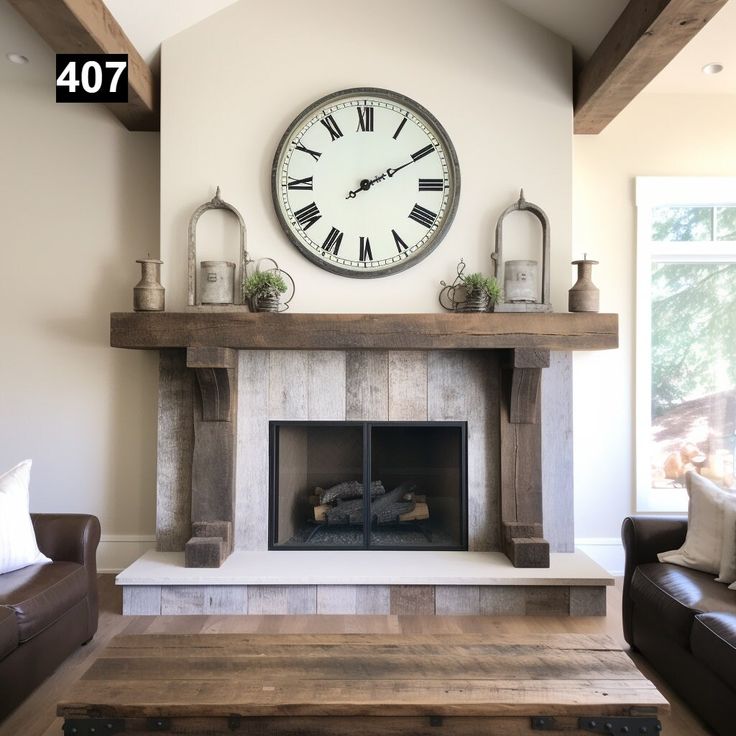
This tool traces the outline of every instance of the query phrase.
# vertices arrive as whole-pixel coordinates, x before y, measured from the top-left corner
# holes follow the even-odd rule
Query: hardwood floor
[[[529,633],[569,633],[610,634],[625,647],[621,631],[620,586],[608,591],[608,616],[584,618],[554,617],[482,617],[463,616],[447,617],[413,616],[143,616],[123,617],[120,613],[122,604],[120,591],[114,584],[114,575],[100,575],[100,620],[98,632],[91,643],[74,654],[14,712],[0,726],[0,736],[61,736],[63,721],[55,716],[56,703],[75,680],[84,673],[110,639],[118,633],[341,633],[502,633],[511,635]],[[633,655],[634,661],[644,674],[652,680],[672,704],[671,715],[663,718],[663,736],[710,736],[710,732],[639,657]]]

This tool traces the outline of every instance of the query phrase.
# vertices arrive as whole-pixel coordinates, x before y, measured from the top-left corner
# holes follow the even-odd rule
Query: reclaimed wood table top
[[[655,716],[668,712],[668,703],[610,637],[568,634],[515,636],[499,635],[250,635],[228,634],[170,635],[117,635],[59,705],[58,714],[66,718],[309,717],[383,717],[426,717],[441,717],[628,716]]]

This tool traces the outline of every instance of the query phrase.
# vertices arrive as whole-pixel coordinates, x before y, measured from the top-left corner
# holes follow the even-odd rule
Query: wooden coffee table
[[[98,736],[102,734],[255,734],[262,736],[460,736],[551,733],[572,736],[594,733],[638,736],[658,733],[658,716],[669,711],[668,703],[609,637],[581,635],[509,636],[497,635],[243,635],[231,634],[171,635],[117,635],[58,707],[67,736]]]

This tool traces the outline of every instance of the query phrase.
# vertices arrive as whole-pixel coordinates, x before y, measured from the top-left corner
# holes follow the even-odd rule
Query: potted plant
[[[267,312],[279,312],[281,303],[280,296],[287,291],[287,284],[279,271],[275,270],[266,271],[257,271],[247,278],[243,286],[244,295],[250,300],[251,307],[254,311]]]
[[[465,300],[461,305],[461,310],[467,312],[478,312],[493,311],[494,306],[501,301],[502,295],[501,287],[494,277],[487,277],[480,273],[473,273],[466,276],[462,276],[462,284],[465,289]]]

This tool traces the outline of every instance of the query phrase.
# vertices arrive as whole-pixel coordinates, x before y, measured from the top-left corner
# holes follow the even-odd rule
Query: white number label
[[[107,61],[105,65],[107,69],[115,69],[110,85],[110,92],[116,92],[118,83],[121,76],[127,65],[127,62],[123,61]]]
[[[57,102],[127,102],[128,96],[127,74],[128,70],[128,59],[126,54],[57,54],[56,74],[56,92]]]
[[[62,72],[56,80],[57,86],[68,88],[70,93],[74,92],[80,84],[76,76],[76,63],[72,61],[68,63]]]
[[[82,68],[81,78],[82,86],[85,92],[92,93],[98,92],[102,85],[102,70],[100,64],[95,61],[85,62]],[[94,82],[90,83],[90,72],[93,72]]]

